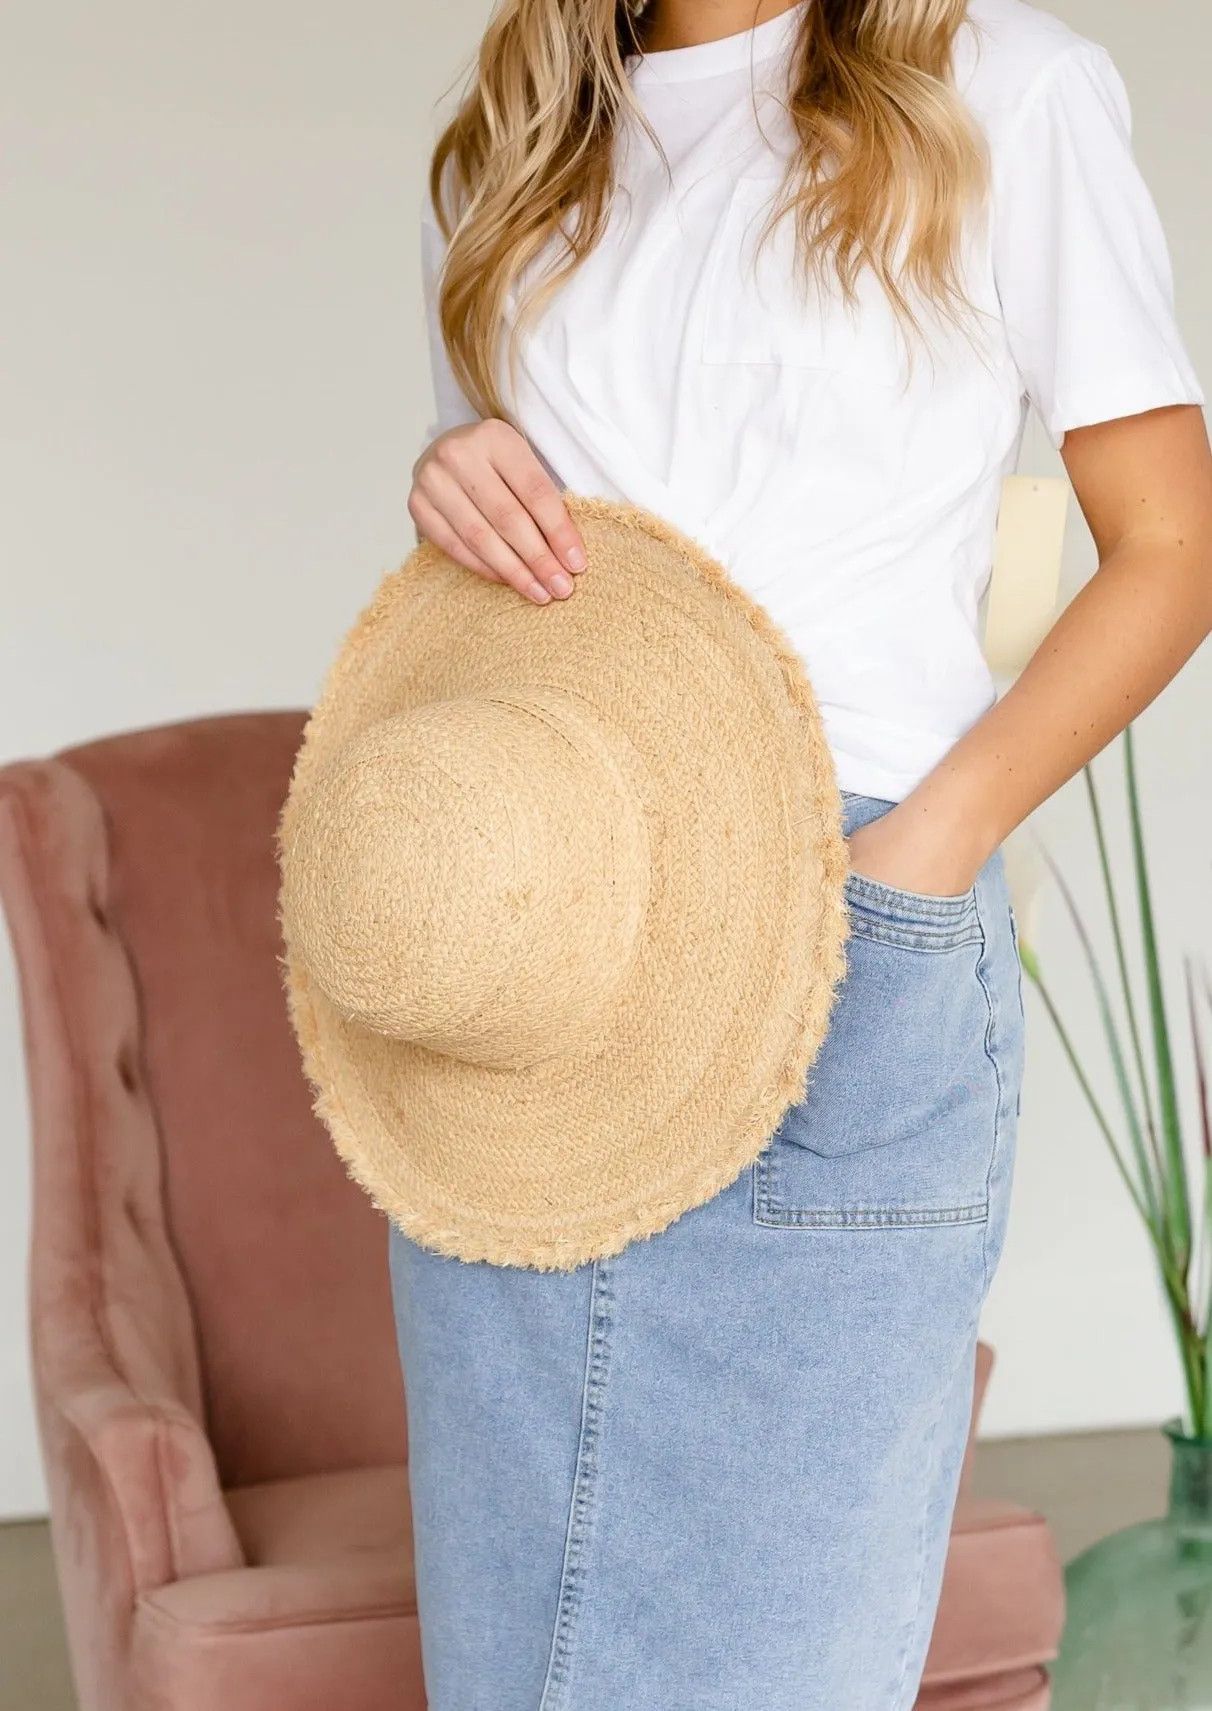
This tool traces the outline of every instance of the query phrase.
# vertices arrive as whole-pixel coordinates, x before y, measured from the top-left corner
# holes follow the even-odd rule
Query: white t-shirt
[[[989,220],[970,222],[963,254],[965,292],[984,311],[972,345],[917,299],[930,337],[908,378],[895,315],[872,271],[860,273],[860,314],[849,317],[836,282],[822,301],[800,295],[791,271],[793,217],[779,221],[754,274],[751,248],[782,172],[791,138],[779,99],[791,39],[807,0],[739,35],[630,58],[627,73],[673,167],[672,191],[658,156],[633,121],[617,134],[616,196],[605,238],[554,297],[521,346],[516,395],[501,357],[498,379],[522,430],[560,487],[628,500],[660,513],[702,544],[770,614],[802,657],[819,701],[841,788],[901,800],[996,698],[979,639],[978,604],[989,578],[1002,478],[1015,468],[1029,402],[1058,448],[1067,428],[1180,402],[1207,402],[1175,322],[1170,258],[1157,210],[1131,151],[1129,97],[1107,50],[1024,0],[973,0],[954,46],[955,83],[989,138],[993,176]],[[451,376],[434,315],[442,242],[427,193],[423,199],[422,252],[437,411],[425,438],[476,417]]]

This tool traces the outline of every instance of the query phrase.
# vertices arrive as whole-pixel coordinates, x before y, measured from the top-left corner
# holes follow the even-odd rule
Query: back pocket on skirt
[[[981,969],[986,947],[975,886],[959,896],[940,897],[903,890],[852,872],[845,881],[849,922],[846,973],[839,984],[827,1034],[809,1074],[805,1099],[790,1107],[754,1166],[754,1218],[759,1223],[777,1226],[858,1227],[982,1222],[988,1218],[988,1180],[993,1155],[1000,1089],[991,1043],[991,1007]]]

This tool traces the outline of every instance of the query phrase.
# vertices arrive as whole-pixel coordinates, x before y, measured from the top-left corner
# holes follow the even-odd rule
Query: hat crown
[[[827,736],[800,656],[721,563],[668,521],[624,502],[563,491],[592,566],[572,599],[537,608],[503,584],[471,574],[427,539],[383,583],[344,641],[305,731],[278,826],[284,965],[290,1013],[319,1115],[351,1174],[414,1241],[462,1260],[569,1269],[655,1233],[735,1180],[803,1090],[844,964],[846,846]]]
[[[370,726],[342,747],[306,791],[283,857],[283,922],[318,988],[345,1017],[379,1033],[487,1067],[517,1068],[593,1046],[613,1019],[639,948],[652,872],[637,755],[622,736],[605,732],[587,705],[569,691],[538,685],[528,689],[470,695],[427,704]]]

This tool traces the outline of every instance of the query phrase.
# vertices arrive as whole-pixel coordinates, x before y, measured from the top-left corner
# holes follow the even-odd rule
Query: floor
[[[1046,1438],[995,1440],[978,1445],[975,1481],[977,1495],[1014,1499],[1041,1510],[1050,1520],[1062,1557],[1066,1560],[1095,1539],[1119,1527],[1162,1513],[1165,1506],[1169,1448],[1160,1431],[1125,1431]],[[43,1521],[0,1524],[0,1711],[75,1711],[47,1528]]]

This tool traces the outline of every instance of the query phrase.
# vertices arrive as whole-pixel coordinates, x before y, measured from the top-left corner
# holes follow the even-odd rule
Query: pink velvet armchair
[[[349,1179],[313,1114],[287,1022],[279,976],[273,831],[303,724],[294,712],[222,717],[133,733],[0,770],[0,884],[20,973],[33,1124],[32,1359],[54,1545],[80,1711],[417,1711],[425,1704],[411,1569],[405,1402],[392,1326],[383,1218]],[[1042,1711],[1062,1616],[1059,1571],[1044,1522],[1028,1511],[962,1499],[921,1706],[946,1711],[999,1707]]]

